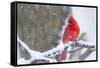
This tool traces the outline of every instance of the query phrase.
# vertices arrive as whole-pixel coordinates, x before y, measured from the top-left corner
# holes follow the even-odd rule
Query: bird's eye
[[[68,25],[71,26],[72,26],[72,22],[68,22]]]

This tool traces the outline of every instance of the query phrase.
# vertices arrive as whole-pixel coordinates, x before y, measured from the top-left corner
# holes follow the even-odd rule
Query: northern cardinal
[[[80,28],[77,22],[73,17],[74,16],[70,16],[68,22],[68,24],[65,28],[64,34],[63,37],[63,44],[70,42],[68,41],[72,41],[76,40],[79,35],[80,31]],[[60,54],[59,53],[58,59],[59,57],[59,61],[65,60],[67,57],[67,49],[63,49],[65,50]]]

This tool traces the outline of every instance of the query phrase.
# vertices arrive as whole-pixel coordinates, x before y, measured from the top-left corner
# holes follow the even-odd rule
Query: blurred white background
[[[78,23],[80,28],[80,35],[83,33],[87,34],[86,35],[86,37],[85,37],[89,43],[90,42],[91,42],[95,44],[96,46],[96,8],[80,7],[72,7],[72,13],[74,17]],[[87,57],[86,60],[95,60],[96,58],[96,51],[95,51]]]
[[[10,65],[10,3],[15,0],[1,0],[0,3],[0,68],[14,68],[14,67]],[[63,64],[50,65],[33,66],[26,66],[26,68],[28,67],[31,68],[35,67],[36,68],[45,68],[43,67],[48,68],[62,68],[62,65],[63,65],[63,68],[66,68],[64,67],[69,68],[81,68],[79,67],[84,68],[90,67],[88,68],[95,68],[93,67],[98,68],[100,64],[100,61],[97,62],[93,62],[81,63],[77,63]],[[54,3],[71,4],[86,5],[95,5],[99,7],[100,7],[100,0],[52,0],[54,1],[50,0],[20,0],[23,1],[38,2]],[[99,12],[98,14],[98,19],[100,18],[99,16],[100,16]],[[98,31],[98,36],[100,33],[100,31]],[[98,26],[100,26],[100,23],[98,23]],[[97,40],[100,40],[99,35],[98,37],[99,39]],[[100,10],[99,8],[98,13]],[[100,29],[100,27],[97,28]],[[100,21],[99,19],[98,22]],[[24,67],[19,67],[22,68]],[[98,47],[99,49],[99,46]],[[100,53],[100,50],[99,51]]]

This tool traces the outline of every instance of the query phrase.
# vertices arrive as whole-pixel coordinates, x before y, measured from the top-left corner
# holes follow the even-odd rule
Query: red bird
[[[65,29],[63,37],[63,44],[70,42],[68,41],[72,41],[76,40],[79,35],[80,31],[80,29],[77,22],[73,17],[74,16],[70,16],[69,20],[68,21],[68,25],[69,26],[65,27]],[[63,49],[65,50],[59,55],[59,61],[65,60],[67,57],[67,49]]]

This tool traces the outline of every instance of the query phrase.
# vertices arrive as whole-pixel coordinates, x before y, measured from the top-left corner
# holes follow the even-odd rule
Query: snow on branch
[[[72,46],[77,47],[79,47],[71,51],[74,51],[78,49],[79,48],[87,48],[91,50],[95,50],[95,44],[90,42],[78,41],[71,41],[66,44],[63,44],[61,41],[61,43],[57,45],[58,46],[52,49],[41,53],[41,52],[30,49],[27,44],[24,43],[19,37],[20,36],[17,36],[17,40],[19,44],[21,44],[22,47],[28,52],[31,57],[29,60],[24,60],[23,64],[31,64],[33,61],[33,63],[37,60],[43,60],[48,62],[49,63],[57,62],[57,61],[54,57],[59,54],[62,53],[65,48],[74,47]],[[69,51],[68,51],[69,53],[71,52]],[[19,61],[20,61],[20,60],[19,59]]]
[[[49,63],[56,62],[56,61],[57,60],[46,57],[43,56],[42,53],[39,52],[31,49],[26,45],[28,44],[26,44],[22,41],[20,39],[18,35],[17,38],[18,43],[20,43],[23,48],[28,52],[31,57],[30,59],[25,61],[26,64],[30,64],[30,63],[35,61],[36,60],[42,60],[49,61]]]
[[[93,43],[81,41],[70,41],[69,43],[65,44],[61,43],[56,47],[43,53],[44,56],[53,57],[63,52],[64,49],[67,48],[74,46],[75,47],[88,48],[92,50],[95,50],[95,44]],[[78,49],[78,48],[75,49],[71,51],[74,51]],[[68,52],[70,52],[69,50]]]

